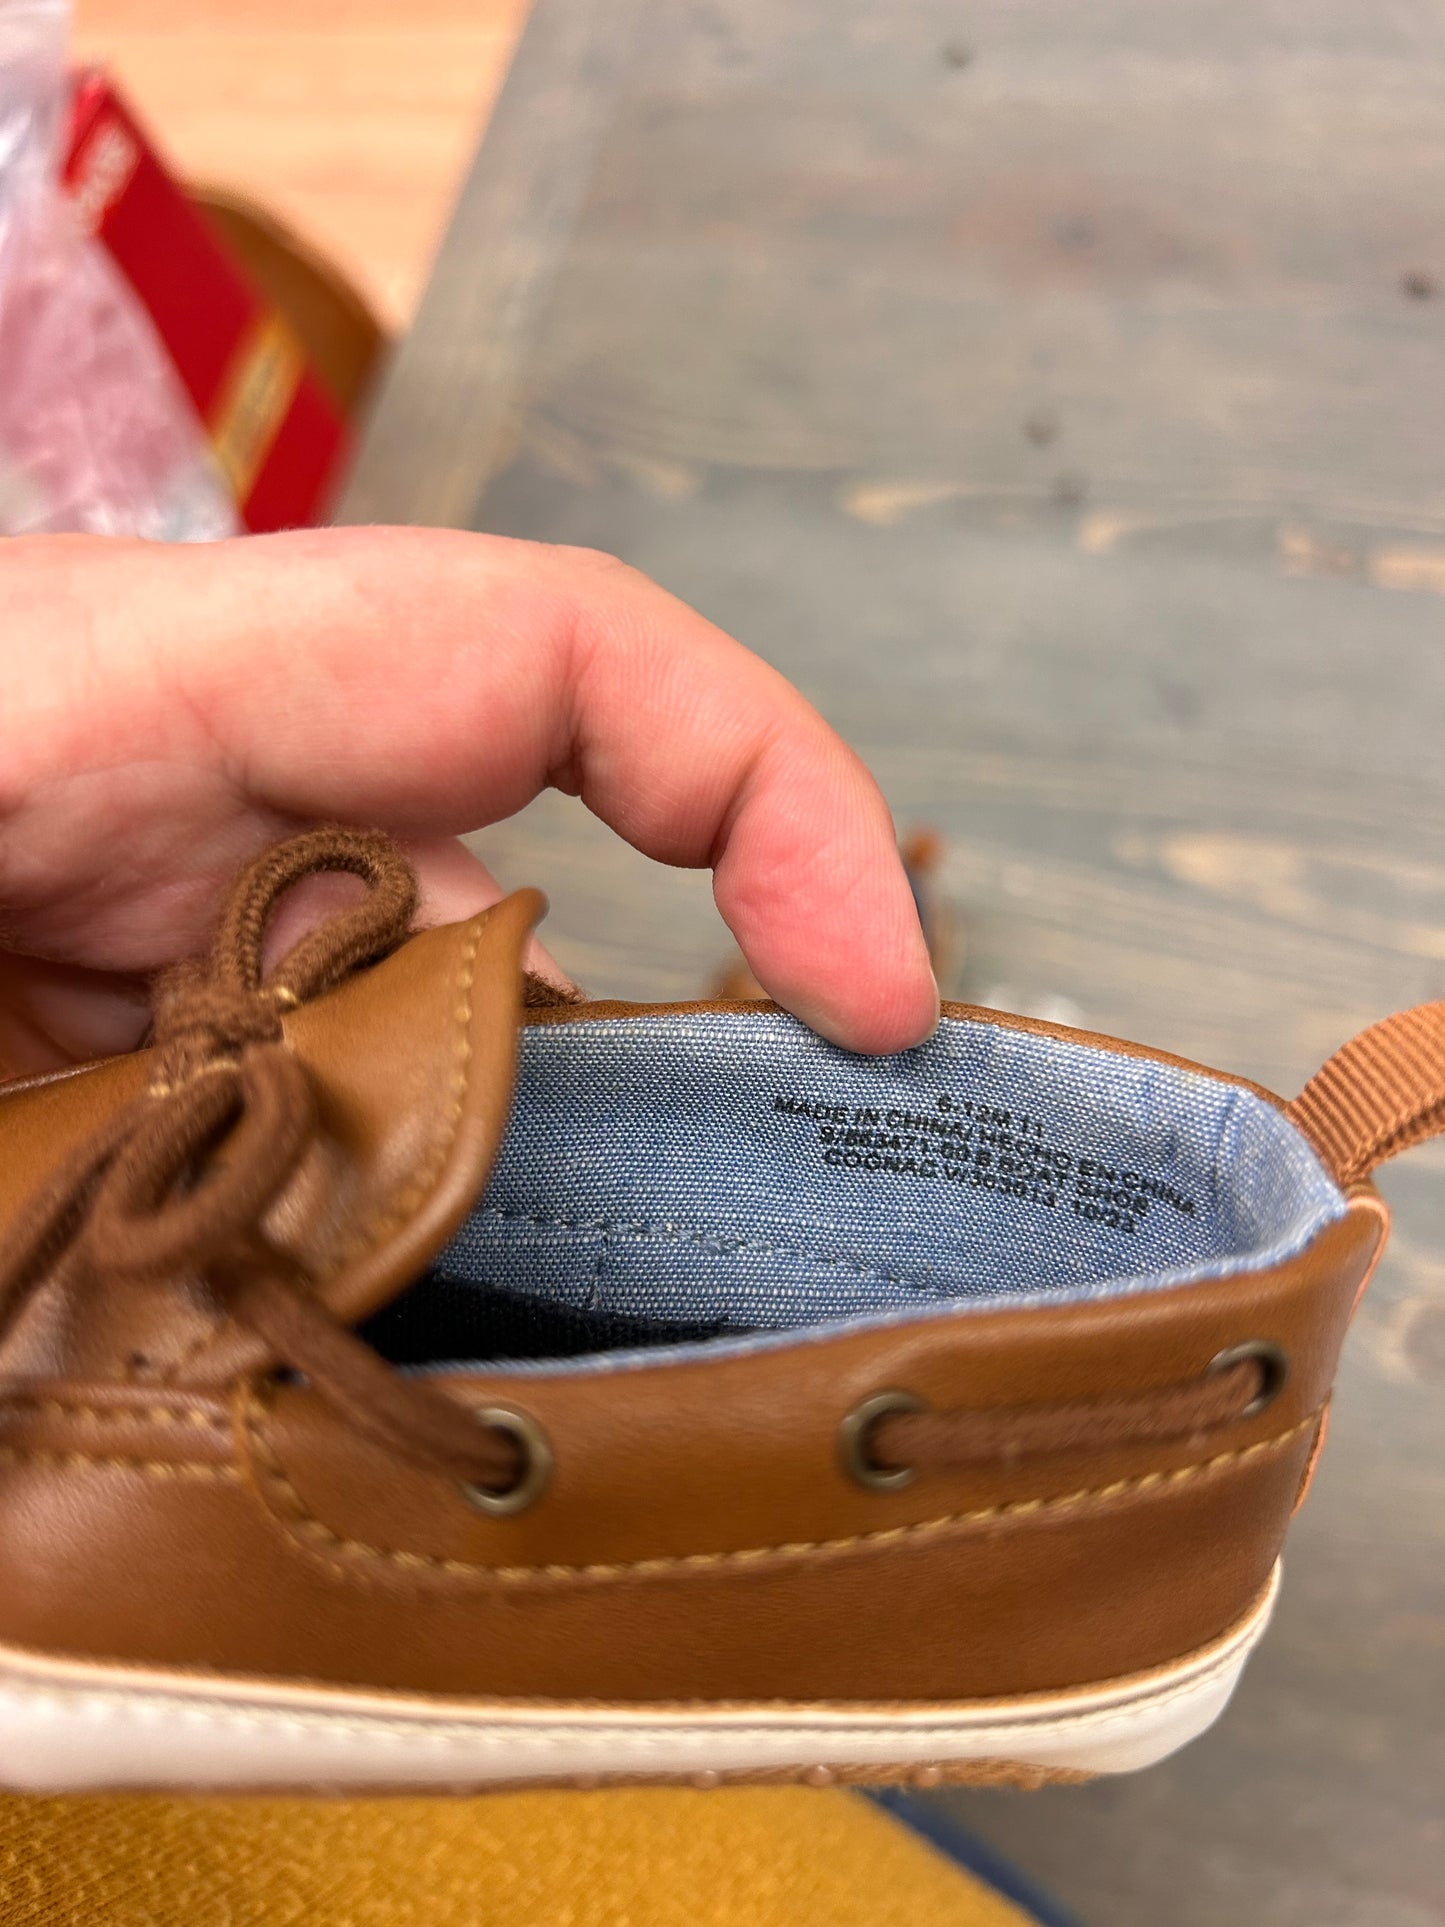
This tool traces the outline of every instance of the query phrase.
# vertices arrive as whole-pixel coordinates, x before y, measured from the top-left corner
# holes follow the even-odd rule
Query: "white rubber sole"
[[[813,1781],[910,1779],[923,1782],[974,1777],[1062,1777],[1131,1771],[1152,1764],[1199,1735],[1220,1715],[1268,1621],[1278,1586],[1278,1568],[1250,1614],[1214,1643],[1169,1666],[1067,1692],[946,1704],[835,1704],[615,1705],[526,1701],[467,1701],[57,1661],[0,1647],[0,1788],[33,1792],[142,1788],[201,1789],[436,1789],[644,1781],[710,1784],[753,1777]]]

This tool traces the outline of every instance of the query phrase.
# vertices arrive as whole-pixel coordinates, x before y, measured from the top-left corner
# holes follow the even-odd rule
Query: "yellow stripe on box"
[[[416,1927],[781,1927],[1030,1927],[1026,1915],[865,1801],[845,1793],[789,1789],[661,1790],[360,1801],[130,1797],[0,1800],[0,1917],[7,1927]]]
[[[279,314],[270,310],[258,317],[239,342],[212,404],[207,425],[212,447],[237,501],[244,504],[267,457],[294,398],[306,362],[298,338]]]

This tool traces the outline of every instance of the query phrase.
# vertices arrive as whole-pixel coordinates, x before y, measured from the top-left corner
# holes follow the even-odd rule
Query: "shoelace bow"
[[[0,1251],[0,1336],[28,1298],[63,1263],[93,1287],[161,1278],[202,1279],[231,1315],[258,1336],[279,1365],[304,1378],[363,1434],[420,1465],[484,1489],[505,1492],[525,1471],[520,1444],[423,1380],[403,1378],[330,1313],[299,1266],[265,1240],[261,1220],[297,1171],[316,1130],[315,1101],[307,1071],[283,1040],[282,1013],[321,995],[404,940],[417,904],[412,867],[385,835],[337,828],[305,833],[265,853],[242,873],[229,896],[208,965],[180,967],[161,980],[155,1002],[153,1075],[147,1089],[80,1148],[17,1221]],[[1187,1383],[1110,1399],[977,1410],[886,1412],[868,1429],[868,1460],[875,1465],[941,1470],[1050,1452],[1179,1438],[1237,1420],[1258,1404],[1265,1382],[1259,1364],[1247,1359]],[[279,899],[302,878],[323,871],[351,873],[368,885],[365,897],[312,931],[263,979],[265,932]]]
[[[229,1313],[258,1336],[280,1364],[305,1378],[365,1434],[412,1460],[484,1487],[505,1490],[522,1470],[518,1443],[424,1382],[404,1379],[332,1316],[298,1266],[263,1237],[261,1219],[294,1175],[316,1131],[316,1106],[308,1073],[283,1039],[282,1014],[322,994],[405,939],[417,904],[416,875],[385,835],[337,828],[307,832],[263,854],[241,874],[228,899],[208,964],[179,967],[160,981],[155,1001],[153,1075],[147,1088],[78,1150],[17,1222],[0,1252],[0,1333],[62,1261],[94,1287],[159,1278],[202,1279]],[[304,936],[263,980],[265,934],[279,899],[304,877],[324,871],[350,873],[367,884],[366,896]]]

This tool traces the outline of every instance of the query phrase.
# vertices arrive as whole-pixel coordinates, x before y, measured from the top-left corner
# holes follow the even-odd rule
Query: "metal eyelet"
[[[477,1409],[476,1417],[484,1425],[504,1431],[517,1443],[523,1459],[522,1471],[516,1482],[506,1490],[496,1491],[473,1482],[459,1481],[460,1491],[469,1504],[493,1517],[511,1516],[523,1511],[537,1499],[549,1480],[555,1461],[549,1440],[537,1421],[525,1413],[507,1407],[489,1406]]]
[[[1285,1383],[1289,1372],[1288,1354],[1274,1340],[1252,1339],[1220,1351],[1210,1362],[1206,1370],[1206,1376],[1215,1376],[1243,1363],[1254,1363],[1260,1367],[1261,1383],[1259,1392],[1235,1417],[1235,1421],[1253,1418],[1261,1413],[1273,1402]]]
[[[897,1413],[917,1413],[927,1409],[923,1401],[911,1393],[900,1390],[887,1390],[873,1395],[860,1402],[841,1422],[838,1438],[838,1456],[843,1471],[860,1486],[870,1491],[894,1491],[910,1485],[918,1475],[915,1467],[886,1468],[878,1466],[868,1457],[868,1439],[873,1425],[884,1416]]]

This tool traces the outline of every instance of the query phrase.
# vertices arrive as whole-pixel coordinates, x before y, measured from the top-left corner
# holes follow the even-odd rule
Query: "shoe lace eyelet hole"
[[[1234,1418],[1233,1422],[1251,1419],[1259,1415],[1272,1403],[1286,1382],[1289,1372],[1289,1356],[1277,1342],[1264,1339],[1251,1339],[1225,1349],[1214,1356],[1206,1368],[1206,1376],[1216,1376],[1242,1364],[1251,1363],[1260,1369],[1260,1386],[1258,1392]]]
[[[499,1490],[469,1481],[458,1481],[459,1489],[468,1504],[491,1517],[513,1516],[529,1508],[539,1497],[549,1481],[554,1463],[552,1448],[544,1430],[529,1414],[508,1407],[487,1406],[477,1409],[475,1416],[481,1424],[506,1433],[516,1443],[521,1459],[521,1471],[511,1486]]]
[[[880,1492],[899,1490],[913,1483],[917,1476],[916,1467],[882,1467],[871,1457],[869,1446],[872,1429],[879,1420],[891,1414],[921,1412],[927,1409],[923,1401],[913,1394],[900,1390],[885,1390],[864,1399],[849,1412],[840,1424],[838,1438],[838,1456],[842,1470],[854,1482],[866,1490]]]

